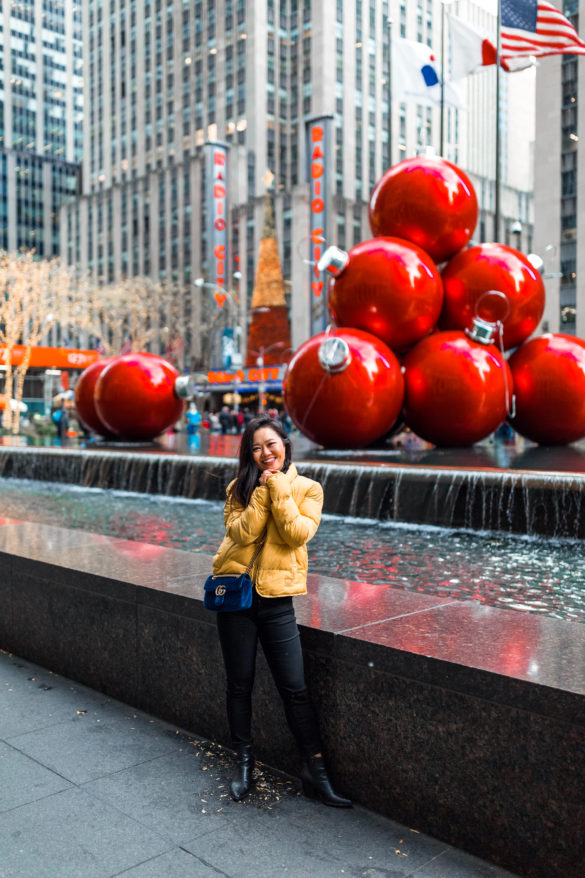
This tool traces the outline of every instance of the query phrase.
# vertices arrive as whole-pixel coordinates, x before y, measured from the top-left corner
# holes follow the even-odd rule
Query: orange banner
[[[45,368],[70,369],[83,370],[99,359],[98,351],[36,346],[34,346],[31,350],[30,367]],[[15,345],[11,351],[11,364],[15,366],[20,365],[23,361],[26,349],[25,345]],[[5,346],[0,346],[0,363],[7,363],[7,350]]]
[[[209,384],[242,382],[246,381],[250,382],[275,381],[279,378],[280,369],[277,365],[276,367],[252,368],[245,371],[241,369],[236,372],[216,371],[208,371],[207,376]]]

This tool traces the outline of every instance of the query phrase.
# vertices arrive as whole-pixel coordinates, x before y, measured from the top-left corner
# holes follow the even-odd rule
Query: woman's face
[[[253,437],[252,450],[254,462],[260,471],[270,470],[276,472],[281,470],[284,465],[285,459],[285,446],[283,441],[277,433],[271,428],[267,426],[256,430]]]

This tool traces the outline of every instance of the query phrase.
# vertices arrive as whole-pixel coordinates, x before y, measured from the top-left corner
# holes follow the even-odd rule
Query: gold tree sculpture
[[[6,399],[2,422],[3,429],[18,434],[25,375],[29,368],[32,348],[41,342],[53,326],[60,324],[63,332],[67,332],[78,312],[78,291],[73,273],[57,259],[47,260],[36,259],[33,252],[11,252],[0,251],[0,336],[1,356],[5,369],[5,395]],[[18,357],[13,356],[18,345],[21,349]],[[11,402],[12,397],[16,404],[13,410]]]

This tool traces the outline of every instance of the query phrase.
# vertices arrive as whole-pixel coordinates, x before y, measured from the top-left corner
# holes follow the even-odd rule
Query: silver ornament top
[[[351,359],[350,349],[347,343],[344,339],[334,336],[330,336],[321,343],[318,352],[318,356],[321,366],[327,371],[331,373],[337,373],[342,371],[348,366]]]

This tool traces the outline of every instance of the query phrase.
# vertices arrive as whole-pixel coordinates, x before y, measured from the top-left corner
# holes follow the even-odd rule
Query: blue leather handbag
[[[253,582],[250,574],[253,566],[263,547],[265,540],[264,534],[254,553],[252,558],[245,572],[240,574],[221,574],[208,576],[204,584],[204,605],[206,609],[219,612],[230,612],[248,609],[252,605],[253,591]]]

